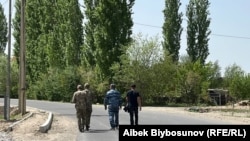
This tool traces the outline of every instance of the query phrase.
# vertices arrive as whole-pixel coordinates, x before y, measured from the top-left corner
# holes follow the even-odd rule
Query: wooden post
[[[12,6],[11,2],[13,1],[9,0],[9,19],[8,30],[9,28],[8,33],[8,49],[7,66],[7,76],[6,81],[7,79],[6,84],[6,90],[4,105],[5,106],[4,109],[4,119],[6,120],[10,120],[10,90],[11,84],[10,80],[11,80],[10,78],[11,74],[10,76],[11,70],[10,68],[11,64],[10,66],[11,50],[11,18],[12,20],[11,15],[11,4]]]
[[[25,95],[26,87],[26,69],[25,48],[25,0],[21,0],[21,27],[20,32],[21,30],[20,41],[20,82],[19,80],[20,84],[19,91],[20,89],[19,98],[19,109],[22,115],[26,114],[26,93]]]

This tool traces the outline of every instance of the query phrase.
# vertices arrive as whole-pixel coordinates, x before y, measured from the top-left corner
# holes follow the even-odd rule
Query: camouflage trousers
[[[92,111],[93,110],[87,109],[86,112],[86,118],[85,116],[86,124],[86,128],[89,128],[90,126],[90,122]]]
[[[83,130],[85,125],[86,125],[86,120],[85,116],[86,118],[86,113],[85,109],[79,109],[77,107],[76,111],[76,114],[78,122],[78,126],[79,130]]]

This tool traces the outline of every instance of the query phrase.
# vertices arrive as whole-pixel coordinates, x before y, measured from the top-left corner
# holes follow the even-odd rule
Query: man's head
[[[90,86],[89,83],[85,83],[84,86],[85,89],[89,89]]]
[[[77,89],[80,90],[82,90],[82,85],[78,84],[80,85],[77,85]]]
[[[110,89],[115,89],[116,85],[115,87],[115,84],[110,84]]]
[[[133,88],[136,88],[136,85],[134,84],[132,84],[131,87],[131,88],[135,89]]]

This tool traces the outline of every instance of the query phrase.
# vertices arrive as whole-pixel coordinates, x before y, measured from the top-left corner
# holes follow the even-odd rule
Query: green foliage
[[[172,56],[173,61],[178,62],[179,58],[179,52],[181,45],[180,47],[181,34],[183,29],[181,25],[182,21],[182,16],[183,16],[182,12],[179,12],[180,4],[181,6],[180,0],[165,0],[165,8],[163,12],[164,14],[163,34],[163,38],[164,38],[162,45],[163,44],[164,49],[166,49]]]
[[[76,68],[69,67],[64,70],[59,69],[55,68],[51,68],[48,72],[48,73],[41,75],[41,78],[36,83],[32,84],[29,85],[29,88],[27,92],[27,97],[33,99],[43,100],[58,101],[63,101],[68,102],[72,99],[73,94],[76,90],[76,86],[79,84],[83,84],[83,80],[81,80],[81,76]]]
[[[4,53],[8,39],[7,36],[8,32],[7,27],[8,29],[6,18],[5,16],[3,7],[1,3],[0,4],[0,53]]]
[[[5,54],[1,53],[0,54],[0,94],[5,94],[6,92],[6,82],[7,70],[6,72],[7,68],[7,56]]]
[[[18,59],[20,55],[20,30],[21,16],[20,12],[21,14],[21,2],[20,0],[16,0],[15,3],[15,16],[13,20],[12,20],[14,32],[13,30],[13,36],[15,41],[14,44],[14,48],[13,50],[15,58],[17,58],[17,63],[19,66],[19,59]]]
[[[13,98],[18,98],[18,83],[19,79],[18,70],[19,70],[17,64],[15,60],[13,60],[9,63],[11,63],[11,69],[10,71],[12,72],[7,72],[7,56],[3,54],[0,53],[0,94],[6,94],[6,91],[7,73],[10,73],[11,77],[10,92],[10,97]]]
[[[55,1],[45,0],[42,1],[27,1],[25,9],[26,11],[26,49],[27,81],[28,85],[27,94],[27,98],[32,99],[69,102],[78,84],[90,83],[91,89],[95,98],[95,102],[102,103],[104,96],[109,89],[109,84],[114,82],[124,98],[127,92],[130,88],[131,83],[135,83],[142,97],[143,105],[172,105],[181,104],[196,105],[207,104],[210,100],[207,93],[207,88],[217,88],[221,87],[229,89],[231,94],[237,99],[249,99],[250,82],[249,75],[244,74],[240,67],[234,66],[228,69],[225,74],[225,78],[221,77],[218,62],[211,62],[205,63],[205,60],[208,55],[208,37],[210,33],[209,28],[210,20],[208,17],[208,0],[191,0],[187,8],[188,26],[187,30],[188,46],[188,56],[179,56],[181,28],[181,22],[182,13],[178,12],[181,1],[166,0],[166,7],[164,11],[165,21],[163,28],[163,33],[164,39],[162,43],[157,36],[149,38],[141,34],[131,37],[133,22],[131,17],[134,0],[121,1],[111,0],[102,1],[92,0],[85,0],[84,12],[86,21],[82,27],[83,17],[77,0],[59,0]],[[14,55],[17,60],[11,63],[11,97],[16,98],[18,90],[19,63],[20,33],[20,1],[15,1],[16,12],[14,21]],[[5,90],[7,60],[5,55],[1,55],[0,62],[0,92]]]
[[[198,61],[194,63],[192,62],[190,58],[182,58],[183,60],[179,64],[177,71],[178,71],[177,75],[178,81],[178,86],[181,93],[182,100],[186,103],[192,104],[193,103],[199,104],[201,102],[205,103],[209,102],[209,98],[207,93],[207,89],[210,88],[212,82],[216,82],[214,81],[221,77],[219,71],[217,64],[218,63],[213,64],[210,62],[204,65],[200,62]]]
[[[96,64],[96,49],[94,36],[95,30],[94,30],[97,24],[98,26],[97,20],[98,22],[98,20],[95,15],[95,7],[97,7],[97,3],[93,2],[93,0],[84,0],[84,4],[86,8],[85,9],[85,16],[87,20],[88,21],[83,24],[85,25],[84,28],[85,36],[83,52],[84,56],[82,57],[86,58],[83,60],[83,64],[86,66],[88,66],[88,65],[93,68]]]
[[[106,93],[109,88],[109,84],[108,81],[101,81],[103,82],[98,81],[98,77],[96,71],[97,70],[87,70],[82,67],[67,67],[66,69],[62,70],[63,69],[53,68],[49,69],[48,73],[42,74],[40,80],[35,83],[30,84],[27,93],[27,97],[31,99],[45,100],[56,101],[61,101],[68,102],[72,99],[73,94],[76,90],[76,86],[79,84],[85,85],[83,84],[87,82],[90,84],[90,88],[95,98],[94,102],[101,103],[103,102],[103,98],[105,93]]]
[[[187,9],[186,15],[188,19],[187,22],[187,52],[193,62],[200,60],[201,64],[205,64],[207,56],[209,55],[209,51],[208,44],[209,39],[208,36],[209,36],[211,32],[209,29],[210,22],[210,18],[208,18],[209,13],[208,9],[210,5],[209,0],[190,0]]]
[[[18,98],[18,94],[19,92],[18,93],[19,88],[18,90],[19,86],[18,87],[19,83],[19,68],[17,62],[17,60],[13,59],[12,58],[11,65],[11,70],[10,75],[11,73],[11,98]]]
[[[122,90],[124,93],[129,89],[131,84],[134,83],[137,85],[137,90],[139,90],[143,98],[144,104],[148,104],[157,103],[156,101],[151,100],[155,97],[159,97],[168,96],[168,90],[170,90],[169,86],[173,86],[172,82],[175,76],[175,66],[172,62],[170,57],[166,56],[162,56],[165,54],[158,54],[162,51],[159,42],[159,37],[151,38],[144,37],[140,34],[134,37],[134,41],[128,48],[126,54],[121,56],[122,64],[113,64],[112,69],[115,75],[114,80],[124,87]]]
[[[27,71],[31,81],[34,82],[39,79],[40,75],[46,73],[48,69],[54,67],[63,69],[69,66],[77,66],[81,65],[82,56],[83,36],[83,28],[82,24],[83,20],[83,16],[82,14],[77,0],[71,0],[67,2],[63,0],[54,1],[46,0],[41,1],[27,1],[26,6],[26,31],[27,35],[26,46]]]
[[[250,83],[249,74],[245,74],[245,73],[238,65],[234,64],[232,66],[228,66],[226,69],[224,79],[224,87],[228,88],[230,92],[230,93],[235,99],[236,100],[249,99],[250,97],[249,91],[250,85]]]
[[[86,59],[84,60],[88,61],[88,64],[92,66],[96,64],[100,70],[100,77],[104,80],[108,77],[110,84],[113,80],[112,79],[113,75],[110,70],[111,65],[116,62],[121,63],[120,57],[123,53],[122,50],[123,46],[127,46],[131,42],[132,28],[133,24],[131,14],[132,16],[132,8],[135,0],[119,1],[110,0],[100,1],[96,1],[86,0],[85,3],[87,7],[85,12],[87,17],[86,30],[86,42],[84,46],[89,50],[85,53]]]

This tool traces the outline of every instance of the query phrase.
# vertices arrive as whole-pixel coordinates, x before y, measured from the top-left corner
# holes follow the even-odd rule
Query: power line
[[[162,28],[162,27],[151,25],[145,24],[134,22],[134,24],[145,26],[156,28]]]
[[[218,34],[212,34],[210,35],[223,37],[232,38],[246,39],[250,40],[250,37],[236,36],[232,35]],[[134,23],[134,24],[141,25],[141,26],[145,26],[153,28],[161,28],[163,27],[152,25],[146,24],[135,22]],[[84,8],[84,6],[79,3],[78,3],[80,7]],[[3,5],[7,3],[9,1],[7,0],[3,3]],[[188,19],[183,19],[186,20]]]
[[[250,39],[250,37],[246,37],[234,36],[228,35],[216,34],[212,34],[210,35],[219,36],[226,37],[235,38],[248,39]]]
[[[231,38],[235,38],[246,39],[250,40],[250,37],[236,36],[231,35],[219,34],[212,34],[210,35],[217,36],[226,37]],[[134,24],[141,25],[141,26],[145,26],[155,28],[161,28],[163,27],[153,25],[145,24],[134,22]]]

